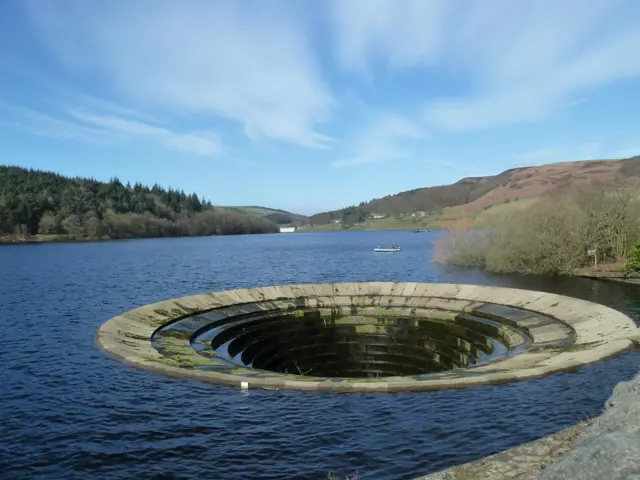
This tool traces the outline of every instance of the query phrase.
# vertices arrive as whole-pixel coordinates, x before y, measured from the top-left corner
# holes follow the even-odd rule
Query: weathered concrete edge
[[[634,322],[619,312],[599,304],[553,294],[508,288],[453,284],[368,282],[354,283],[291,285],[224,291],[164,301],[134,309],[108,321],[100,327],[96,336],[97,345],[112,357],[135,367],[155,371],[169,376],[232,385],[247,381],[247,377],[174,367],[158,363],[160,355],[152,346],[149,340],[154,332],[164,324],[197,312],[238,304],[288,298],[323,296],[355,296],[445,298],[456,300],[488,302],[527,309],[552,316],[570,325],[578,334],[578,344],[587,346],[582,352],[562,352],[540,366],[497,373],[488,373],[474,378],[447,379],[416,382],[395,382],[353,383],[346,385],[327,382],[295,381],[296,375],[284,375],[278,379],[250,379],[254,387],[285,389],[347,391],[372,391],[387,392],[403,390],[432,390],[502,383],[538,377],[561,371],[572,370],[617,354],[632,346],[629,337],[637,334]],[[588,348],[594,341],[598,347]]]

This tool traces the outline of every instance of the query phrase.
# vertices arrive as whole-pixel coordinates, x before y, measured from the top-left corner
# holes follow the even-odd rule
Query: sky
[[[512,167],[576,160],[622,158],[640,154],[640,2],[633,0],[565,0],[528,2],[507,0],[181,0],[4,0],[0,2],[0,163],[55,171],[66,175],[158,184],[197,193],[220,205],[262,205],[307,214],[338,208],[414,188],[452,183],[464,177],[495,174]]]

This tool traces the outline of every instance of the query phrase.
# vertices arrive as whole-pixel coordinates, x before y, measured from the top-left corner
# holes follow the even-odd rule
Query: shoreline
[[[630,275],[620,270],[606,270],[582,269],[576,272],[575,276],[585,278],[590,278],[590,279],[606,281],[622,283],[640,286],[640,272]]]
[[[87,242],[100,241],[104,239],[78,239],[70,238],[65,235],[48,235],[44,236],[37,235],[26,237],[4,236],[0,236],[0,246],[20,245],[35,244],[56,243]]]
[[[0,246],[45,244],[58,243],[86,243],[149,239],[178,238],[213,237],[221,236],[260,235],[278,234],[283,232],[265,232],[261,233],[251,233],[220,235],[194,235],[141,237],[119,238],[75,238],[64,235],[37,235],[28,237],[0,236]],[[306,228],[302,228],[290,233],[335,233],[346,232],[369,231],[405,231],[409,232],[413,230],[408,228],[377,228],[355,229],[334,229],[330,228],[324,229]],[[430,227],[429,229],[434,231],[443,229],[441,227]]]
[[[369,226],[362,228],[357,227],[343,228],[339,228],[323,225],[324,226],[310,227],[298,227],[294,233],[313,233],[342,232],[371,231],[405,231],[410,232],[414,230],[420,230],[420,233],[425,233],[424,230],[434,231],[447,230],[449,226],[431,225],[426,227],[420,226],[416,227],[398,226],[397,228],[381,226]]]
[[[185,238],[196,238],[213,237],[230,236],[253,235],[262,235],[275,234],[279,232],[265,232],[261,233],[248,233],[238,234],[216,235],[191,235],[169,236],[134,237],[126,238],[75,238],[64,235],[47,235],[43,236],[37,235],[24,238],[18,237],[0,236],[0,247],[7,246],[30,245],[39,245],[61,243],[94,243],[133,240],[156,239]]]

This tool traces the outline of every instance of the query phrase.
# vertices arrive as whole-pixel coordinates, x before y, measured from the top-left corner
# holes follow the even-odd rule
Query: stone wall
[[[619,383],[606,403],[604,413],[594,421],[575,442],[571,451],[566,455],[552,464],[537,477],[541,480],[624,480],[640,480],[640,373],[631,380]]]

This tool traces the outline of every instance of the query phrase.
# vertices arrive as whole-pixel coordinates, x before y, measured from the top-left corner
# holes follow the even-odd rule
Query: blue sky
[[[450,183],[466,176],[492,174],[517,166],[584,159],[617,158],[640,154],[640,2],[633,0],[560,0],[556,1],[468,0],[205,1],[137,0],[7,0],[0,2],[0,164],[14,164],[107,180],[111,177],[175,187],[205,195],[218,204],[258,204],[310,214],[413,188]]]

